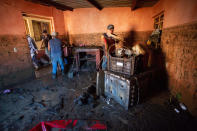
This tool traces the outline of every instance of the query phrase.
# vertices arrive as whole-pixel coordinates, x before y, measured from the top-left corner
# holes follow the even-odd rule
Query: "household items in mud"
[[[145,52],[139,44],[136,44],[136,45],[131,48],[133,49],[126,48],[128,47],[120,48],[116,48],[115,53],[116,54],[109,54],[108,57],[108,70],[125,74],[129,75],[133,75],[140,72],[143,69],[137,68],[139,67],[143,64],[142,62],[142,58],[145,53]]]
[[[109,71],[105,71],[105,90],[104,88],[105,95],[111,98],[112,98],[126,109],[130,108],[129,107],[134,105],[138,103],[139,101],[139,90],[137,86],[133,85],[134,84],[130,79],[125,77],[118,74],[113,73]]]
[[[112,53],[108,55],[108,70],[103,72],[105,73],[104,92],[106,96],[112,98],[126,109],[139,103],[139,87],[134,84],[137,83],[134,75],[142,71],[138,68],[142,63],[140,61],[145,53],[145,52],[141,47],[141,46],[137,44],[130,49],[126,47],[120,48],[116,48],[115,53],[116,54],[112,54]],[[101,93],[102,95],[102,91],[100,91]],[[130,78],[133,77],[133,79]]]
[[[126,109],[127,109],[130,107],[134,106],[139,103],[143,101],[150,95],[152,91],[157,90],[158,90],[158,86],[161,86],[164,82],[161,77],[161,74],[159,74],[163,71],[160,69],[154,69],[135,75],[131,76],[122,74],[120,73],[108,71],[104,71],[105,75],[104,90],[105,95],[108,97],[112,98]],[[155,84],[155,80],[157,81]]]
[[[100,63],[100,53],[101,55],[100,51],[100,47],[75,47],[74,50],[76,65],[76,70],[79,71],[80,69],[81,61],[87,60],[88,61],[95,61],[96,63],[96,69],[99,69]],[[82,58],[80,57],[80,53],[84,53],[89,54],[89,52],[92,56],[92,54],[96,57],[86,57]]]
[[[133,56],[129,58],[121,58],[109,56],[108,69],[110,71],[116,72],[128,75],[132,75],[135,73],[135,69],[136,63],[135,65],[136,59],[136,58],[137,57]]]
[[[96,92],[96,85],[95,84],[97,83],[93,83],[89,86],[88,86],[86,91],[84,92],[83,93],[83,94],[76,98],[74,101],[75,104],[80,106],[88,104],[92,104],[93,107],[96,107],[97,106],[97,102],[95,100],[97,99]]]
[[[148,47],[149,45],[149,48],[154,49],[159,49],[160,48],[161,34],[161,30],[157,29],[156,30],[155,29],[149,37],[148,41],[147,42]]]

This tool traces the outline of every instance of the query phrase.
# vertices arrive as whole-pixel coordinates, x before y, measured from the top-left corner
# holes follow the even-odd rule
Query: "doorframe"
[[[53,17],[42,16],[40,15],[28,14],[24,13],[26,14],[23,14],[23,19],[27,21],[27,24],[29,32],[30,38],[31,36],[34,40],[35,39],[34,34],[32,22],[32,20],[43,22],[49,22],[50,24],[50,28],[51,32],[55,31],[54,22],[54,21]],[[26,31],[27,33],[27,28]]]

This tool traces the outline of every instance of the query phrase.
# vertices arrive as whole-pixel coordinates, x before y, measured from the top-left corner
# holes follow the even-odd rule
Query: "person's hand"
[[[38,50],[36,50],[36,54],[38,54]]]

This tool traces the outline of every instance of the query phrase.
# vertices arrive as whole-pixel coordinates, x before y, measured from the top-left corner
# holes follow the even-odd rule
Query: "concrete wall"
[[[26,80],[32,79],[34,77],[34,73],[30,57],[28,44],[25,35],[25,26],[24,21],[22,17],[22,12],[26,12],[26,13],[39,15],[52,17],[54,18],[54,22],[55,30],[59,32],[61,36],[62,35],[65,35],[65,29],[63,12],[51,7],[42,6],[38,4],[35,4],[21,0],[2,0],[4,1],[0,1],[0,19],[1,17],[0,24],[0,64],[0,87],[3,87],[18,83],[23,82]],[[14,48],[16,48],[18,52],[14,52]]]

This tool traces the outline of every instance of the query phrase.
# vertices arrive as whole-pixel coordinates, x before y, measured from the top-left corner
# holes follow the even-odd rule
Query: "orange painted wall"
[[[75,9],[73,12],[67,11],[64,12],[65,23],[69,33],[73,34],[94,33],[105,32],[108,24],[114,24],[115,26],[115,32],[124,32],[132,30],[141,31],[148,30],[152,30],[153,21],[152,20],[152,12],[151,8],[144,8],[138,9],[134,11],[131,11],[131,8],[127,7],[121,7],[119,8],[104,8],[103,10],[99,11],[98,9],[94,8],[87,8]]]
[[[0,19],[1,17],[0,24],[0,35],[18,35],[25,34],[25,27],[23,19],[21,13],[24,12],[28,13],[33,14],[39,15],[52,17],[54,18],[54,22],[55,30],[61,34],[63,35],[65,32],[65,26],[63,12],[54,8],[40,5],[29,2],[27,2],[23,0],[3,0],[1,1],[0,2]]]
[[[164,16],[165,19],[164,24],[164,28],[166,28],[174,26],[183,24],[188,23],[195,21],[197,21],[197,0],[160,0],[152,9],[153,16],[160,12],[164,10],[165,11]]]
[[[182,24],[191,22],[192,21],[197,21],[197,0],[160,0],[157,4],[152,7],[142,8],[132,11],[129,7],[111,8],[104,8],[103,10],[99,11],[98,9],[94,8],[87,8],[75,9],[73,12],[67,11],[64,12],[64,16],[65,26],[66,30],[71,34],[95,33],[103,32],[106,30],[106,26],[109,24],[114,24],[115,26],[115,31],[119,32],[123,32],[132,30],[139,31],[144,31],[153,30],[153,23],[154,19],[152,17],[164,10],[165,11],[165,15],[164,28],[170,27]]]
[[[188,107],[192,113],[197,114],[196,108],[197,106],[196,72],[196,52],[197,46],[196,42],[197,8],[197,0],[160,0],[157,4],[152,7],[146,8],[141,8],[131,12],[131,9],[126,7],[116,8],[105,8],[100,11],[95,8],[76,9],[72,12],[66,11],[64,13],[65,28],[67,29],[72,38],[73,36],[75,41],[79,41],[79,43],[84,43],[88,43],[86,41],[92,41],[93,44],[95,42],[91,39],[95,39],[101,35],[99,33],[105,32],[108,24],[115,24],[115,32],[127,32],[131,30],[135,31],[139,33],[139,31],[148,31],[153,30],[153,26],[154,18],[152,17],[164,10],[164,28],[162,38],[162,50],[164,54],[165,58],[166,69],[168,74],[169,88],[172,94],[181,93],[182,97],[181,101],[185,103]],[[144,38],[139,35],[135,35],[140,39]],[[83,39],[87,40],[84,42]]]
[[[0,64],[0,80],[1,78],[0,84],[0,88],[12,85],[32,79],[35,77],[29,50],[29,49],[25,35],[25,26],[24,21],[22,16],[22,12],[24,12],[30,14],[40,15],[42,16],[53,17],[54,21],[54,23],[55,31],[59,32],[60,36],[65,34],[65,27],[63,11],[58,10],[54,8],[40,5],[29,2],[22,0],[0,0]],[[13,51],[14,48],[17,49],[17,53]]]
[[[196,31],[197,19],[197,0],[160,0],[152,9],[153,14],[155,15],[164,10],[164,28],[162,38],[162,50],[165,55],[166,62],[166,68],[169,78],[169,89],[173,95],[180,93],[182,97],[181,96],[181,101],[187,105],[189,109],[193,114],[197,115],[197,109],[196,111],[197,103],[197,77],[195,76],[197,63],[196,58],[197,50],[197,41],[196,37],[197,29]]]

